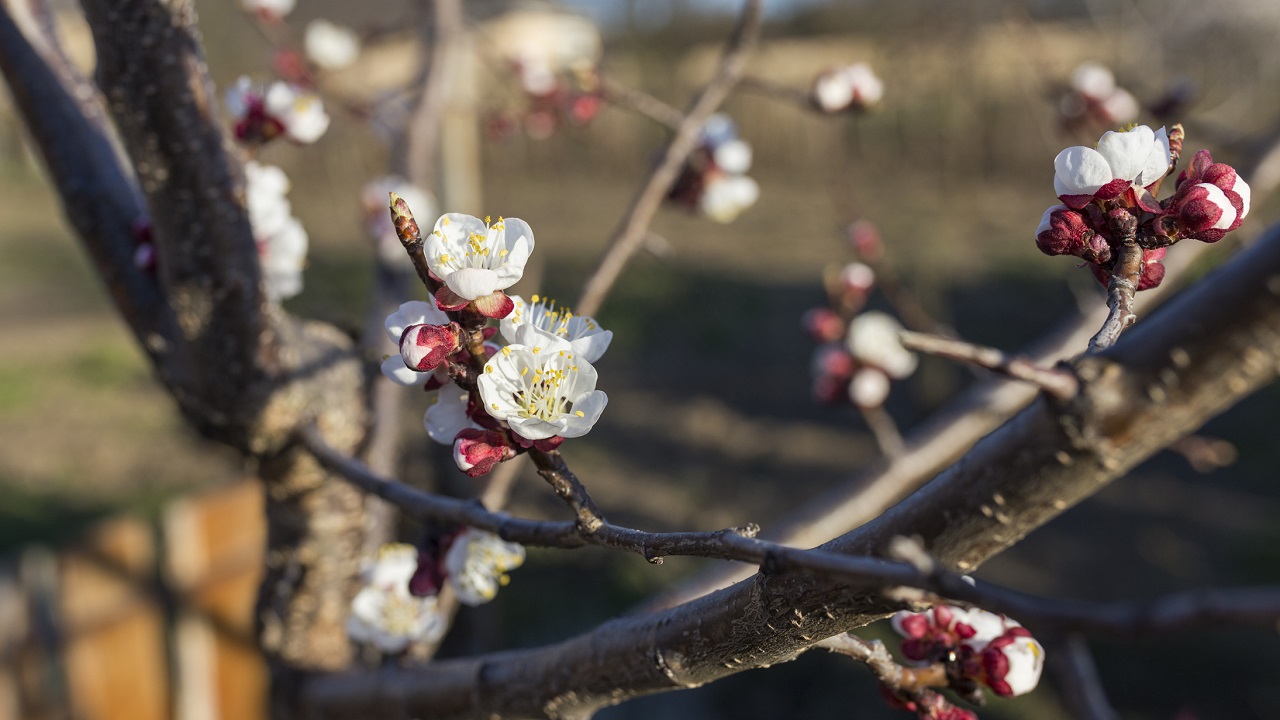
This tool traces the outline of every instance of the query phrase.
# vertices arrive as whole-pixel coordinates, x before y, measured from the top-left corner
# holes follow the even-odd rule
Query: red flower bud
[[[845,333],[845,323],[835,311],[825,307],[809,309],[802,317],[802,323],[805,329],[813,339],[819,342],[830,342],[840,339]]]
[[[455,438],[453,449],[453,456],[457,467],[471,477],[477,477],[487,474],[499,463],[516,456],[505,433],[489,430],[469,428],[459,432]]]
[[[432,371],[460,348],[459,335],[462,329],[455,323],[445,326],[424,324],[412,325],[405,329],[400,339],[400,353],[407,367],[420,372]]]
[[[1096,254],[1092,242],[1097,235],[1090,227],[1081,213],[1059,205],[1046,210],[1037,229],[1036,242],[1040,250],[1048,255],[1070,255],[1081,257],[1087,254]]]

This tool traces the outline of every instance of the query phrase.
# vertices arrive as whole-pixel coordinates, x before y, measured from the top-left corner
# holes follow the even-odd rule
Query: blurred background
[[[753,149],[759,200],[729,225],[672,206],[658,213],[649,249],[634,260],[597,318],[615,333],[611,352],[597,365],[610,405],[594,432],[566,447],[567,458],[610,519],[647,529],[712,529],[771,520],[878,458],[876,441],[854,408],[816,403],[803,312],[824,303],[823,270],[855,259],[844,230],[856,219],[875,223],[884,241],[886,263],[928,314],[969,340],[1013,351],[1038,337],[1073,307],[1104,302],[1100,287],[1068,258],[1046,258],[1034,247],[1034,227],[1053,198],[1052,159],[1064,146],[1093,143],[1105,125],[1070,116],[1069,81],[1080,62],[1103,63],[1140,104],[1139,123],[1185,123],[1188,153],[1207,146],[1218,160],[1251,170],[1280,133],[1280,5],[1269,0],[1079,1],[768,0],[765,37],[747,72],[764,83],[806,91],[823,68],[866,61],[885,83],[883,101],[865,114],[824,116],[767,92],[742,89],[724,107]],[[155,381],[70,232],[5,94],[0,99],[0,558],[0,718],[261,718],[262,668],[253,649],[251,611],[261,537],[258,490],[236,455],[195,437]],[[984,566],[977,575],[1027,592],[1097,600],[1142,599],[1195,586],[1280,583],[1280,402],[1272,386],[1210,423],[1202,434],[1231,442],[1235,463],[1198,470],[1180,453],[1163,453]],[[450,123],[468,173],[444,210],[521,217],[537,235],[536,267],[516,290],[572,301],[669,132],[644,117],[607,105],[585,126],[503,129],[527,102],[509,71],[485,57],[509,39],[497,29],[512,3],[467,2],[475,66]],[[364,228],[360,189],[395,163],[379,115],[418,73],[417,18],[408,3],[304,2],[288,18],[292,25],[323,17],[373,36],[355,66],[332,73],[323,86],[333,126],[313,147],[269,146],[259,158],[289,173],[292,207],[311,239],[304,289],[287,308],[358,332],[370,291],[374,250]],[[1135,640],[1091,638],[1104,685],[1122,718],[1280,718],[1280,643],[1273,633],[1217,630]],[[658,567],[615,551],[534,551],[493,604],[463,611],[444,656],[549,643],[591,628],[706,567],[677,557]],[[604,37],[603,74],[681,108],[711,72],[738,5],[728,0],[577,0],[560,5],[518,3],[521,12],[581,13],[598,24]],[[643,699],[600,713],[601,718],[905,718],[878,700],[872,675],[845,658],[813,652],[792,663],[738,675],[701,689]],[[221,89],[243,74],[268,76],[271,44],[237,3],[197,0],[210,69]],[[904,433],[974,379],[965,369],[924,358],[916,375],[894,386],[886,409]],[[465,492],[465,480],[440,470],[437,449],[419,429],[426,398],[405,390],[406,482]],[[993,700],[983,718],[1069,718],[1049,676],[1035,693],[1014,701]],[[522,516],[561,517],[559,502],[531,472],[516,483],[511,510]],[[1249,221],[1198,266],[1208,268],[1274,220],[1277,203],[1259,191]],[[59,16],[71,55],[91,67],[92,47],[83,23],[69,6]]]

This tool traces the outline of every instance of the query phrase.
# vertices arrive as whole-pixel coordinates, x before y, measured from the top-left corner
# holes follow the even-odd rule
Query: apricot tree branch
[[[747,60],[758,39],[761,23],[761,0],[745,0],[741,16],[728,42],[715,74],[691,105],[665,151],[662,160],[650,172],[620,223],[612,233],[607,247],[587,281],[575,307],[578,314],[594,316],[630,258],[642,245],[647,236],[649,225],[666,195],[679,176],[680,171],[689,155],[696,149],[702,128],[707,119],[722,103],[743,74]]]
[[[196,16],[190,0],[84,0],[84,11],[92,29],[97,53],[97,79],[136,172],[149,209],[158,262],[157,273],[166,298],[178,320],[179,332],[163,339],[167,358],[159,370],[183,374],[170,382],[182,410],[203,433],[242,448],[250,444],[250,429],[264,405],[269,387],[269,369],[276,361],[265,315],[257,250],[240,191],[240,170],[223,145],[229,142],[217,118],[215,97],[196,34]]]
[[[645,92],[622,84],[607,76],[601,75],[602,98],[613,105],[638,113],[661,125],[678,132],[685,121],[685,115],[680,110]]]
[[[897,536],[916,536],[942,569],[926,578],[909,564],[885,563],[882,570],[938,584],[944,595],[967,601],[972,596],[953,572],[968,572],[1260,386],[1275,379],[1280,348],[1280,304],[1274,278],[1280,275],[1280,232],[1272,231],[1257,245],[1209,275],[1103,353],[1089,355],[1076,363],[1081,392],[1068,404],[1042,397],[919,491],[872,522],[813,551],[769,552],[764,571],[737,585],[665,611],[618,619],[559,644],[439,663],[425,669],[387,671],[376,675],[329,676],[306,687],[307,706],[317,718],[367,715],[380,693],[390,693],[411,712],[431,711],[434,717],[466,717],[493,713],[521,717],[582,717],[602,706],[645,694],[699,685],[741,670],[786,661],[817,641],[869,623],[898,607],[872,586],[850,582],[845,560],[869,561]],[[1063,620],[1140,632],[1207,619],[1258,622],[1268,605],[1275,611],[1280,591],[1270,588],[1236,595],[1230,612],[1211,594],[1162,602],[1145,614],[1088,611],[1088,617],[1055,611]],[[1035,612],[1042,622],[1055,614],[1026,601],[1013,613],[1009,592],[994,594],[980,581],[971,592],[986,593],[983,604],[1031,622]],[[750,539],[737,537],[725,545],[745,549]],[[788,562],[803,563],[804,572],[789,572]]]
[[[975,365],[1033,385],[1061,401],[1067,401],[1074,397],[1078,390],[1078,384],[1073,374],[1067,370],[1043,367],[1025,358],[1016,356],[1010,357],[998,349],[977,345],[956,339],[902,330],[900,336],[902,343],[908,349]]]
[[[980,440],[1033,401],[1040,391],[1032,385],[994,377],[973,385],[904,437],[905,450],[900,456],[883,460],[783,516],[763,533],[765,537],[791,545],[813,546],[847,532],[873,519],[963,455]],[[1020,353],[1030,361],[1042,366],[1081,353],[1109,311],[1103,306],[1094,311],[1070,318]],[[723,566],[710,569],[677,586],[675,590],[651,603],[654,607],[674,605],[727,586],[750,575],[751,568],[744,566]],[[1182,244],[1170,253],[1165,263],[1167,271],[1164,283],[1138,296],[1135,310],[1143,314],[1169,298],[1177,284],[1173,282],[1212,246],[1204,244]]]

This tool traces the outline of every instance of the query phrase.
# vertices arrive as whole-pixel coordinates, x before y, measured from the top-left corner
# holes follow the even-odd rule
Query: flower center
[[[577,372],[577,365],[572,365],[560,368],[548,363],[539,368],[523,368],[521,375],[524,385],[513,394],[514,401],[520,408],[523,416],[550,422],[572,411],[573,403],[567,398],[567,392],[572,389]],[[572,356],[561,351],[560,355],[571,361]]]
[[[443,252],[438,258],[440,262],[451,270],[467,268],[491,270],[504,264],[509,251],[501,246],[502,232],[505,226],[504,219],[499,217],[497,223],[490,225],[490,216],[485,216],[486,233],[473,232],[468,235],[457,256]],[[444,237],[438,229],[435,234]]]
[[[548,298],[540,298],[534,294],[531,299],[532,303],[529,307],[529,317],[526,319],[536,327],[552,334],[572,340],[588,332],[596,330],[597,326],[590,318],[576,317],[568,306],[556,307],[556,300]],[[522,308],[518,306],[512,319],[515,324],[523,324],[526,320],[522,312]]]

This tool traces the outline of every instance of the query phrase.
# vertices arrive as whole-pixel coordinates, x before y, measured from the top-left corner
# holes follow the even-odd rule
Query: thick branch
[[[741,17],[728,43],[715,75],[693,102],[666,150],[660,163],[651,171],[621,222],[612,234],[608,245],[591,276],[584,285],[583,293],[575,306],[579,314],[594,316],[631,256],[640,248],[647,236],[649,225],[666,195],[679,176],[681,169],[689,155],[696,149],[702,128],[707,118],[721,105],[744,72],[748,57],[758,38],[761,22],[761,0],[747,0]]]
[[[190,0],[86,0],[83,4],[95,38],[98,80],[138,176],[149,207],[158,260],[158,277],[177,320],[178,333],[160,338],[161,374],[169,373],[171,387],[184,412],[206,434],[246,449],[266,395],[268,357],[257,251],[242,200],[238,197],[239,171],[224,149],[225,140],[195,29],[195,15]]]
[[[1275,376],[1280,347],[1280,306],[1271,279],[1280,273],[1280,232],[1272,232],[1265,240],[1213,274],[1123,338],[1113,349],[1080,361],[1081,395],[1072,403],[1056,407],[1042,399],[978,445],[967,456],[920,491],[872,523],[825,546],[822,550],[857,555],[877,553],[898,535],[917,536],[946,567],[967,572],[1076,503]],[[668,611],[613,621],[581,636],[552,646],[443,663],[426,670],[389,672],[375,677],[328,678],[310,688],[318,717],[347,717],[368,712],[371,692],[389,692],[413,712],[431,710],[436,718],[497,714],[518,717],[568,717],[641,694],[694,686],[743,669],[785,661],[815,642],[882,617],[895,606],[881,595],[810,574],[768,573]],[[1182,614],[1186,618],[1204,612],[1212,603]]]
[[[54,71],[22,34],[5,7],[0,2],[0,66],[36,147],[42,156],[62,201],[65,213],[91,257],[110,294],[141,346],[156,362],[167,338],[176,334],[176,319],[164,302],[161,288],[154,277],[136,267],[133,261],[135,239],[133,225],[147,213],[129,171],[121,165],[101,120],[102,108],[90,113],[85,107],[96,105],[96,99],[78,100],[66,77]]]

